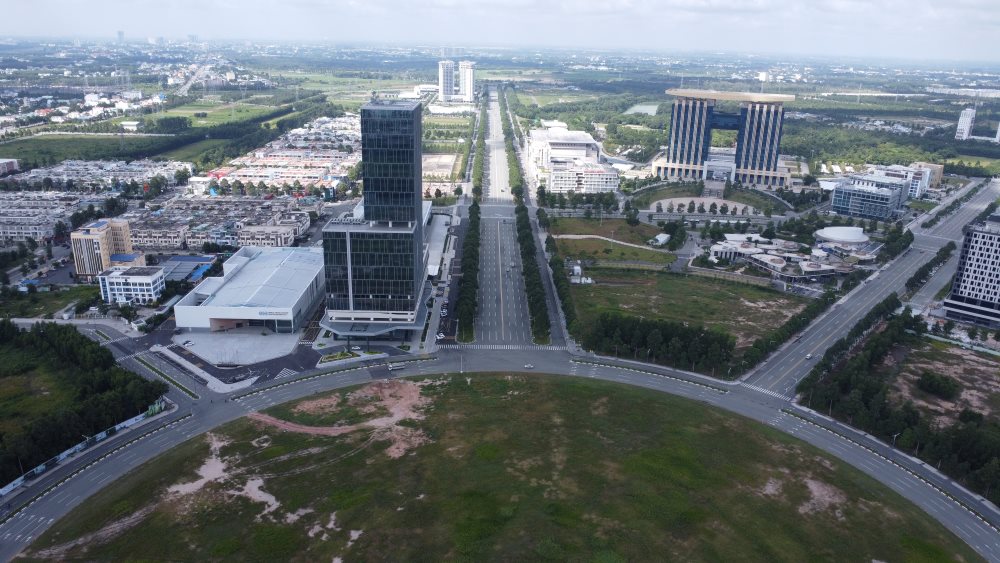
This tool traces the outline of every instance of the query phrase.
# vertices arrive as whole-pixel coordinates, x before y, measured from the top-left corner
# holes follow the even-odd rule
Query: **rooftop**
[[[761,93],[739,92],[730,92],[700,89],[667,89],[666,94],[680,97],[702,99],[710,99],[728,101],[746,102],[769,103],[791,102],[795,100],[795,95]]]
[[[117,277],[144,277],[156,275],[159,272],[163,271],[163,268],[157,267],[150,267],[131,267],[126,269],[108,270],[100,274],[100,276]]]
[[[421,106],[420,100],[403,100],[395,99],[375,98],[364,104],[361,108],[363,110],[392,110],[411,111]]]
[[[209,296],[199,305],[222,307],[292,307],[324,266],[321,248],[276,248],[244,247],[224,263],[225,276],[208,278],[192,292]],[[185,298],[179,305],[184,305]]]

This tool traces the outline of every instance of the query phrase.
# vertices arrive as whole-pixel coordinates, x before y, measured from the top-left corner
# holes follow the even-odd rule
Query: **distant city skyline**
[[[818,55],[894,59],[1000,62],[993,47],[1000,38],[1000,3],[988,0],[626,0],[544,2],[537,0],[430,0],[420,3],[386,0],[288,0],[279,7],[263,0],[175,0],[164,3],[147,0],[92,0],[85,11],[73,0],[14,1],[5,11],[7,21],[19,22],[0,37],[104,37],[113,42],[121,29],[128,41],[160,36],[178,38],[194,34],[205,40],[227,39],[432,44],[528,47],[579,47],[593,49],[637,49],[655,51],[724,51],[794,55]]]

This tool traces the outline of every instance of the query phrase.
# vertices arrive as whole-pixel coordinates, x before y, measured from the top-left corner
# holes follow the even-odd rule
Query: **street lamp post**
[[[901,433],[902,432],[898,432],[892,435],[892,447],[895,448],[895,443],[896,439]]]

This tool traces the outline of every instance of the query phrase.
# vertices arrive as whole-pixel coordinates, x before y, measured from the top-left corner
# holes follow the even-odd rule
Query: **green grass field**
[[[90,301],[99,295],[99,289],[95,286],[86,285],[72,287],[65,291],[59,290],[29,294],[24,294],[0,300],[0,317],[28,318],[37,317],[44,317],[54,314],[67,306],[72,302],[79,301]]]
[[[189,117],[193,127],[208,127],[230,122],[245,121],[274,110],[274,107],[256,106],[247,104],[214,102],[205,99],[169,109],[163,112],[144,116],[147,121],[167,117]],[[207,117],[195,117],[194,113],[206,113]]]
[[[604,236],[619,241],[643,245],[662,231],[650,225],[641,223],[635,226],[630,226],[624,219],[607,219],[602,221],[597,219],[563,218],[552,218],[549,232],[553,234],[584,234]]]
[[[701,189],[693,185],[669,185],[646,191],[632,198],[632,203],[635,208],[642,210],[648,210],[657,201],[670,198],[687,197],[699,197],[701,194]]]
[[[123,144],[126,150],[139,149],[157,153],[157,147],[162,146],[171,141],[170,137],[152,137],[126,136],[121,138],[114,136],[62,135],[46,135],[22,139],[8,143],[0,144],[0,155],[4,158],[13,158],[29,162],[45,162],[48,158],[57,163],[67,159],[97,160],[117,158],[121,151]]]
[[[9,434],[45,414],[70,405],[73,400],[72,392],[65,385],[61,385],[57,376],[33,355],[7,345],[0,345],[0,435]]]
[[[924,212],[929,211],[938,205],[938,203],[932,201],[920,200],[909,200],[906,204],[909,208],[916,211],[920,211]]]
[[[649,249],[641,249],[611,242],[600,239],[557,239],[556,243],[561,255],[567,258],[578,259],[588,259],[618,261],[638,261],[666,265],[676,260],[676,255]]]
[[[194,162],[200,157],[202,153],[226,143],[225,139],[205,139],[179,148],[161,153],[159,156],[169,159],[186,162]]]
[[[605,382],[540,376],[468,375],[385,382],[270,409],[280,420],[236,420],[207,437],[197,437],[168,452],[86,501],[41,536],[24,555],[26,560],[163,560],[237,560],[244,561],[417,560],[514,561],[547,559],[581,561],[978,561],[975,553],[919,509],[865,475],[814,448],[760,424],[688,400]],[[374,431],[362,421],[357,430],[338,436],[305,434],[303,430],[382,417],[395,410],[408,417]],[[169,491],[170,486],[195,482],[199,474],[208,478],[192,492]],[[278,431],[282,419],[309,426],[295,431]],[[84,547],[66,543],[85,538]]]
[[[594,285],[571,285],[578,317],[577,327],[587,327],[603,312],[614,312],[718,327],[737,337],[737,348],[751,344],[754,339],[776,328],[808,302],[805,298],[784,294],[761,287],[694,276],[651,272],[588,269],[585,273],[596,281]]]
[[[982,166],[992,170],[995,172],[1000,171],[1000,159],[994,159],[986,157],[960,154],[953,158],[947,159],[947,163],[957,163],[961,161],[968,165],[974,165],[978,162]]]

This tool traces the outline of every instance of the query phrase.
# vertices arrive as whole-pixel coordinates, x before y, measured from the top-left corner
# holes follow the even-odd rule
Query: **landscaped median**
[[[136,356],[134,359],[152,372],[192,398],[197,400],[201,397],[195,393],[144,359],[140,356]]]

